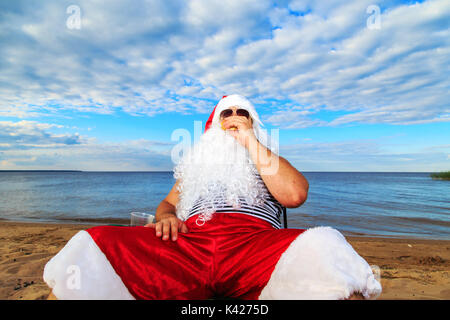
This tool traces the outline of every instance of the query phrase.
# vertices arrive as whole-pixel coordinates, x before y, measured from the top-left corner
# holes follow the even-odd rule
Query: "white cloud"
[[[82,143],[83,138],[78,135],[78,133],[72,134],[57,134],[48,132],[49,129],[54,128],[62,128],[63,126],[55,124],[41,123],[23,120],[18,122],[4,121],[0,121],[0,143],[10,143],[16,146],[50,145],[70,145]]]
[[[309,110],[290,110],[286,111],[277,111],[272,115],[263,120],[274,125],[278,127],[282,127],[287,129],[294,128],[304,128],[314,126],[324,126],[329,124],[325,121],[317,119],[311,119],[310,116],[315,113],[315,111]]]
[[[172,170],[173,164],[169,153],[174,143],[146,140],[147,139],[129,140],[115,143],[111,142],[98,143],[95,138],[67,133],[57,134],[50,131],[54,129],[62,130],[67,129],[61,125],[22,120],[17,122],[5,121],[0,121],[0,170],[27,169],[59,169],[132,171],[133,170]]]
[[[286,145],[280,147],[280,155],[286,158],[300,171],[383,171],[387,172],[396,171],[402,172],[411,171],[416,171],[429,172],[435,170],[446,170],[448,167],[448,154],[443,146],[436,146],[436,150],[418,150],[414,152],[409,151],[405,152],[389,150],[385,141],[379,140],[355,140],[357,139],[334,142],[308,142]]]
[[[314,109],[344,110],[353,113],[334,120],[330,125],[338,125],[350,122],[381,123],[409,123],[447,121],[450,110],[449,80],[446,71],[450,63],[450,9],[446,0],[432,0],[412,5],[389,3],[382,13],[380,31],[366,28],[367,8],[374,1],[284,1],[276,4],[261,0],[211,1],[190,0],[186,2],[157,0],[128,3],[121,1],[76,1],[81,10],[81,30],[70,30],[65,26],[67,16],[65,4],[56,2],[10,2],[1,9],[6,12],[0,23],[2,38],[0,49],[2,71],[0,75],[0,115],[24,118],[58,114],[60,109],[70,109],[82,112],[110,114],[119,108],[131,114],[153,114],[167,112],[209,112],[214,103],[225,93],[242,93],[264,105],[274,98],[280,101],[277,111],[269,120],[277,121],[280,111],[292,111],[285,100]],[[322,120],[308,120],[295,118],[285,126],[290,128],[324,125]]]

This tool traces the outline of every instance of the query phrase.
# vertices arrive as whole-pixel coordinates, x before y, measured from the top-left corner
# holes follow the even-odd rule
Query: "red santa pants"
[[[257,299],[268,281],[281,255],[304,229],[275,229],[267,222],[252,216],[239,213],[215,213],[212,219],[201,226],[196,224],[197,215],[192,217],[186,221],[189,233],[179,233],[178,241],[163,240],[155,235],[155,229],[143,227],[98,226],[86,230],[104,254],[131,294],[137,299],[205,299],[215,297],[227,297],[239,299]]]

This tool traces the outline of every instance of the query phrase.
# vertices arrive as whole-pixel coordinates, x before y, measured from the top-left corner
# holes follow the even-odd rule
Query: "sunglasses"
[[[233,115],[234,114],[234,110],[230,109],[225,109],[227,110],[223,110],[220,114],[220,118],[227,118]],[[243,116],[247,118],[250,116],[248,111],[244,109],[237,109],[235,113],[238,116]]]

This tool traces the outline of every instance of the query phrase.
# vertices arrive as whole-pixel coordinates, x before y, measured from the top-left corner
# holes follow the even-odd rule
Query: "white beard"
[[[258,178],[259,174],[249,155],[248,150],[244,147],[233,137],[216,125],[212,125],[209,130],[202,135],[198,143],[185,154],[174,169],[174,178],[180,181],[178,188],[180,193],[177,208],[177,217],[182,220],[186,220],[195,201],[200,197],[205,200],[201,206],[202,218],[206,221],[210,219],[215,210],[227,205],[237,208],[241,207],[239,197],[244,197],[245,201],[250,205],[262,204],[268,192],[264,182]]]

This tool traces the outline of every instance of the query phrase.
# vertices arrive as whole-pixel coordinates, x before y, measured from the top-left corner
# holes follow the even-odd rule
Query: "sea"
[[[288,227],[304,229],[320,226],[330,226],[340,231],[345,235],[450,240],[450,181],[432,179],[428,172],[302,172],[309,182],[309,193],[306,202],[300,207],[287,209]],[[131,212],[145,212],[154,214],[157,207],[169,192],[175,182],[172,172],[108,172],[76,171],[0,171],[0,219],[27,222],[58,223],[83,223],[95,225],[118,223],[125,224],[129,222]]]

